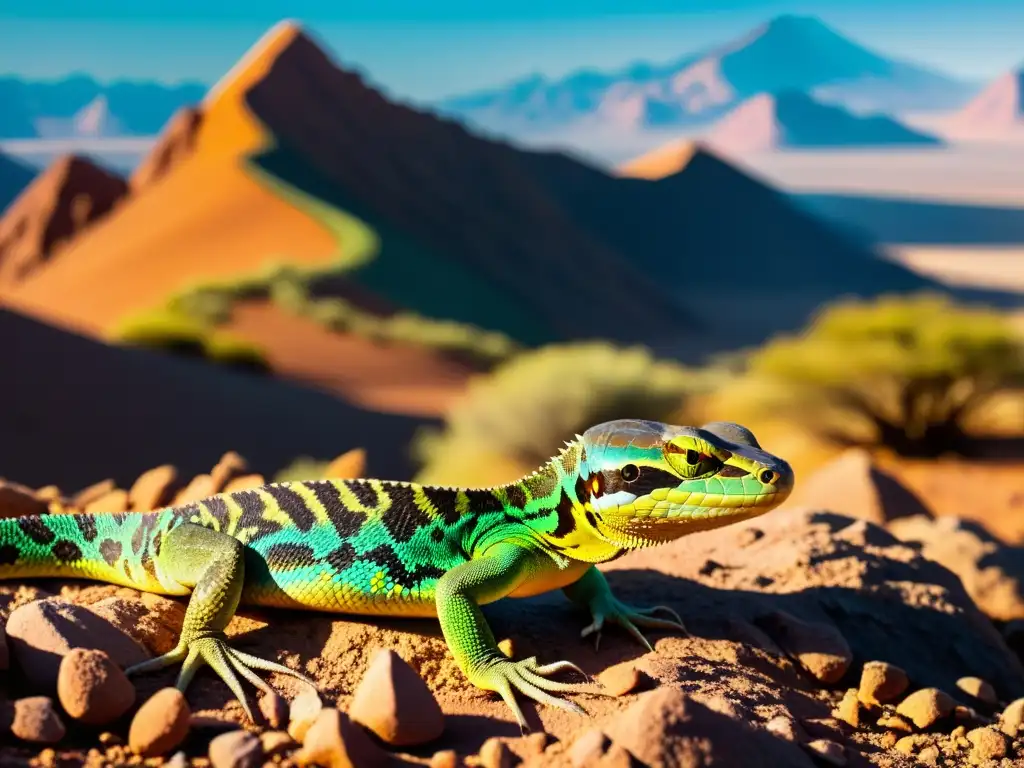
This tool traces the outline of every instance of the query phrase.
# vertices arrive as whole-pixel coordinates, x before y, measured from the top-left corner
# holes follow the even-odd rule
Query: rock
[[[324,477],[330,479],[356,479],[364,476],[366,467],[366,454],[363,448],[354,448],[340,455],[330,462],[324,472]]]
[[[172,504],[176,506],[205,499],[215,494],[212,478],[209,474],[201,474],[194,477],[185,488],[175,495]]]
[[[512,753],[504,742],[500,739],[496,737],[490,737],[482,745],[479,752],[479,761],[482,768],[512,768],[514,762]]]
[[[129,495],[128,491],[115,488],[109,492],[95,499],[84,506],[84,512],[88,514],[99,514],[123,512],[129,510]]]
[[[546,733],[542,732],[534,732],[524,737],[522,741],[524,754],[533,756],[543,754],[548,744],[548,737]]]
[[[918,753],[917,758],[918,762],[926,765],[937,766],[939,758],[941,754],[938,746],[933,744],[924,748]]]
[[[275,692],[269,693],[264,693],[260,698],[258,704],[260,711],[268,725],[274,729],[286,728],[289,720],[289,704],[284,698]]]
[[[61,660],[72,648],[89,648],[104,651],[114,663],[123,668],[146,661],[150,656],[143,647],[108,621],[84,607],[55,598],[47,598],[22,605],[11,613],[7,623],[7,631],[11,652],[29,684],[40,690],[51,691],[56,688]]]
[[[25,486],[0,479],[0,519],[44,514],[48,513],[48,501],[39,498],[33,490]]]
[[[604,755],[611,744],[610,739],[598,728],[594,727],[587,730],[574,741],[568,752],[569,759],[574,768],[587,768],[597,763]]]
[[[805,747],[808,751],[827,765],[842,766],[848,765],[844,747],[836,742],[823,739],[817,739],[806,744]]]
[[[868,706],[876,706],[896,700],[905,692],[909,685],[909,680],[905,671],[898,667],[883,661],[869,661],[863,665],[858,694],[859,701]]]
[[[121,668],[114,664],[104,651],[74,648],[65,655],[59,666],[57,691],[60,703],[70,717],[88,725],[102,725],[112,722],[125,714],[134,703],[136,694],[133,686]]]
[[[613,696],[621,696],[632,692],[641,685],[641,674],[631,663],[621,663],[608,668],[598,674],[597,680],[607,693]]]
[[[444,732],[444,716],[433,695],[420,676],[394,650],[382,649],[375,654],[354,693],[348,711],[352,720],[366,727],[386,743],[396,746],[411,746],[424,744],[437,738]]]
[[[845,674],[853,659],[853,654],[846,640],[834,626],[818,622],[806,622],[785,611],[776,611],[764,617],[760,622],[778,644],[790,655],[795,658],[810,675],[820,682],[830,684],[838,682]]]
[[[182,743],[188,735],[190,728],[191,711],[185,697],[177,688],[167,687],[157,691],[139,708],[132,720],[129,731],[128,744],[133,751],[143,757],[154,757],[166,754]]]
[[[136,479],[129,492],[130,509],[137,511],[152,511],[160,509],[169,504],[179,482],[179,476],[177,468],[173,465],[165,464],[146,471]]]
[[[55,485],[48,485],[35,490],[34,494],[37,499],[46,503],[47,505],[52,502],[64,502],[64,497],[59,487]],[[0,481],[0,486],[2,486],[2,481]]]
[[[1001,758],[1007,755],[1007,740],[1004,734],[991,727],[981,727],[968,732],[966,737],[973,747],[970,755],[972,762],[979,762]]]
[[[64,737],[66,730],[50,698],[45,696],[35,696],[16,700],[13,705],[13,717],[10,729],[14,736],[24,741],[49,744],[58,742]]]
[[[852,688],[847,690],[838,706],[834,715],[840,720],[855,728],[860,728],[860,702],[858,696],[858,690]]]
[[[234,451],[227,451],[210,472],[210,483],[214,493],[221,493],[230,481],[238,477],[245,475],[248,470],[248,465],[244,458]]]
[[[303,742],[306,732],[316,720],[323,708],[323,704],[317,693],[313,691],[305,691],[292,699],[289,710],[289,722],[287,730],[288,734],[299,743]]]
[[[904,754],[911,755],[930,745],[934,742],[934,736],[929,734],[912,734],[901,738],[895,743],[895,749]]]
[[[771,733],[782,740],[795,743],[799,742],[803,742],[807,740],[806,734],[803,733],[800,725],[790,715],[778,715],[767,722],[765,727]]]
[[[635,703],[608,722],[603,730],[611,739],[651,768],[666,768],[679,765],[740,765],[751,768],[785,765],[794,768],[811,768],[812,764],[808,755],[795,744],[779,740],[771,733],[751,727],[737,715],[714,710],[705,703],[700,703],[691,698],[677,685],[663,685],[650,692],[640,694]]]
[[[258,768],[263,764],[264,754],[261,739],[256,735],[244,730],[234,730],[219,735],[212,739],[209,745],[208,755],[212,768]]]
[[[91,485],[75,494],[71,499],[72,505],[83,510],[92,502],[114,491],[117,487],[114,479],[107,479]]]
[[[224,490],[226,493],[255,488],[265,485],[266,481],[263,475],[255,474],[249,474],[230,480],[227,484]]]
[[[514,642],[511,638],[505,638],[498,642],[497,645],[498,649],[508,658],[514,658],[515,647]]]
[[[183,624],[185,608],[176,602],[144,592],[141,600],[114,596],[103,599],[88,606],[89,610],[100,616],[144,646],[154,655],[161,655],[170,651],[175,647]]]
[[[365,731],[345,714],[334,708],[323,708],[315,721],[307,730],[302,749],[294,755],[294,760],[301,766],[315,765],[327,768],[371,768],[387,766],[390,756],[374,743]]]
[[[987,682],[977,677],[969,677],[961,677],[957,682],[957,687],[962,691],[972,697],[986,704],[993,705],[997,704],[998,700],[994,688]]]
[[[453,750],[443,750],[434,753],[429,764],[429,768],[458,768],[459,765],[457,753]]]
[[[1016,737],[1021,730],[1024,729],[1024,697],[1011,702],[1004,710],[1000,718],[1000,726],[1002,731],[1012,738]]]
[[[955,706],[955,701],[946,693],[936,688],[926,688],[917,691],[904,699],[897,707],[897,713],[908,718],[918,729],[926,729],[953,713]]]
[[[786,505],[822,510],[871,521],[876,524],[883,525],[895,519],[916,515],[931,516],[931,512],[920,498],[893,475],[879,467],[866,449],[850,448],[800,482]]]
[[[902,539],[920,544],[922,556],[941,564],[957,575],[978,607],[992,619],[1003,622],[1024,618],[1024,546],[1010,546],[992,534],[981,523],[950,516],[943,516],[933,520],[922,518],[909,518],[890,525],[890,529]],[[999,680],[994,677],[985,675],[988,680]]]
[[[901,732],[912,733],[914,729],[912,723],[906,718],[894,713],[881,715],[876,722],[879,727],[886,728]]]
[[[297,743],[293,740],[290,735],[283,731],[276,730],[262,732],[259,736],[264,754],[269,757],[283,752]]]
[[[185,752],[179,750],[164,764],[163,768],[189,768],[190,762]]]

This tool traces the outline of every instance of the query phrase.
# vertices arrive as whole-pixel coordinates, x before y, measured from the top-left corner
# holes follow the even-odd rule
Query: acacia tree
[[[792,417],[821,436],[845,444],[876,444],[907,456],[932,457],[947,453],[970,453],[972,442],[965,425],[995,394],[1024,386],[1024,343],[1004,313],[991,309],[958,305],[942,295],[924,294],[900,297],[885,297],[871,302],[849,301],[835,304],[819,315],[804,334],[774,340],[750,356],[748,374],[762,386],[757,396],[762,410]]]
[[[568,441],[594,424],[618,418],[637,418],[670,421],[679,418],[688,394],[707,386],[707,374],[653,356],[643,347],[622,348],[602,341],[551,345],[519,354],[470,384],[467,393],[450,411],[441,431],[423,433],[414,450],[424,465],[419,478],[423,482],[478,484],[482,469],[497,456],[513,473],[532,469],[551,457]]]

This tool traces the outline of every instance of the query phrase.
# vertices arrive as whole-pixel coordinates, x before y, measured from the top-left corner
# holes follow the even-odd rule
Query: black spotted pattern
[[[100,553],[106,563],[110,566],[114,566],[116,562],[122,553],[122,545],[117,541],[110,539],[104,539],[99,546]]]
[[[420,565],[411,569],[407,569],[394,549],[388,545],[381,545],[361,555],[361,559],[370,562],[387,569],[389,579],[404,589],[413,589],[426,579],[437,579],[444,575],[445,571],[438,567],[430,565]]]
[[[54,543],[51,551],[53,555],[58,561],[68,563],[82,559],[82,551],[74,542],[64,539],[60,539]]]
[[[458,523],[462,516],[458,511],[457,504],[458,498],[456,490],[447,488],[431,487],[424,487],[423,492],[426,498],[437,511],[446,525],[450,526]]]
[[[256,528],[258,536],[265,536],[281,530],[281,526],[278,522],[266,519],[264,513],[266,507],[265,500],[255,489],[247,489],[230,494],[232,498],[242,511],[238,524],[238,530]]]
[[[228,526],[229,516],[229,512],[226,501],[222,496],[214,496],[204,500],[202,503],[217,523],[216,530],[222,532],[226,532]]]
[[[41,518],[36,516],[27,516],[16,519],[18,526],[25,535],[35,543],[41,545],[50,545],[56,539],[56,535],[45,524]]]
[[[143,569],[153,580],[157,580],[157,576],[154,559],[148,552],[144,552],[140,558],[140,562]]]
[[[441,528],[433,527],[430,534],[432,540],[436,543],[440,543],[444,541],[445,537],[444,531]]]
[[[135,554],[139,554],[150,535],[156,527],[159,516],[158,514],[146,514],[141,517],[132,536],[131,543],[132,550]]]
[[[318,562],[313,549],[306,544],[280,543],[272,546],[268,549],[264,558],[268,567],[272,570],[289,570],[313,565]]]
[[[0,566],[5,565],[11,565],[17,562],[20,555],[20,551],[17,546],[9,544],[0,546]]]
[[[381,520],[387,530],[396,542],[401,543],[408,542],[419,529],[427,527],[431,521],[430,517],[415,504],[413,488],[403,485],[397,485],[388,489],[391,502],[387,510],[383,513]]]
[[[465,491],[466,495],[469,500],[469,508],[475,512],[484,514],[498,512],[504,510],[504,505],[501,500],[495,494],[489,490],[480,490],[474,489]]]
[[[337,486],[332,482],[324,480],[307,483],[307,487],[312,491],[323,507],[339,535],[343,539],[348,539],[357,535],[367,516],[364,512],[353,510],[344,504]]]
[[[339,547],[326,556],[326,560],[339,574],[354,563],[357,556],[354,547],[347,541],[342,543]]]
[[[573,500],[564,489],[555,508],[557,516],[557,524],[555,529],[551,535],[555,538],[561,538],[566,536],[574,531],[576,527],[576,506]]]
[[[353,494],[361,505],[369,510],[378,507],[380,502],[377,490],[369,482],[354,480],[350,481],[346,481],[346,486]]]
[[[94,517],[89,514],[80,514],[75,516],[76,523],[83,537],[86,542],[91,542],[95,540],[98,534],[96,523]]]
[[[518,509],[522,510],[526,507],[528,500],[525,490],[516,483],[507,487],[506,492],[506,496],[509,504]]]
[[[296,492],[285,486],[279,485],[269,485],[265,489],[275,500],[281,509],[301,532],[309,532],[313,527],[316,521],[314,513],[303,498]]]

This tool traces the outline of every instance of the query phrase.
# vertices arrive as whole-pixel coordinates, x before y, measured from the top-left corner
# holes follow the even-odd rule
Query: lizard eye
[[[640,472],[639,468],[633,464],[626,464],[621,469],[620,473],[623,480],[628,483],[631,483],[635,481],[639,478]]]
[[[697,451],[693,449],[688,449],[686,452],[686,460],[689,465],[697,465],[703,456]]]

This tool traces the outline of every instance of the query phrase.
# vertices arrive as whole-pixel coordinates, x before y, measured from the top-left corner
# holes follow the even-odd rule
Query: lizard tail
[[[28,577],[66,577],[96,580],[143,589],[161,591],[150,552],[153,534],[159,527],[162,513],[45,514],[0,520],[0,580]]]

